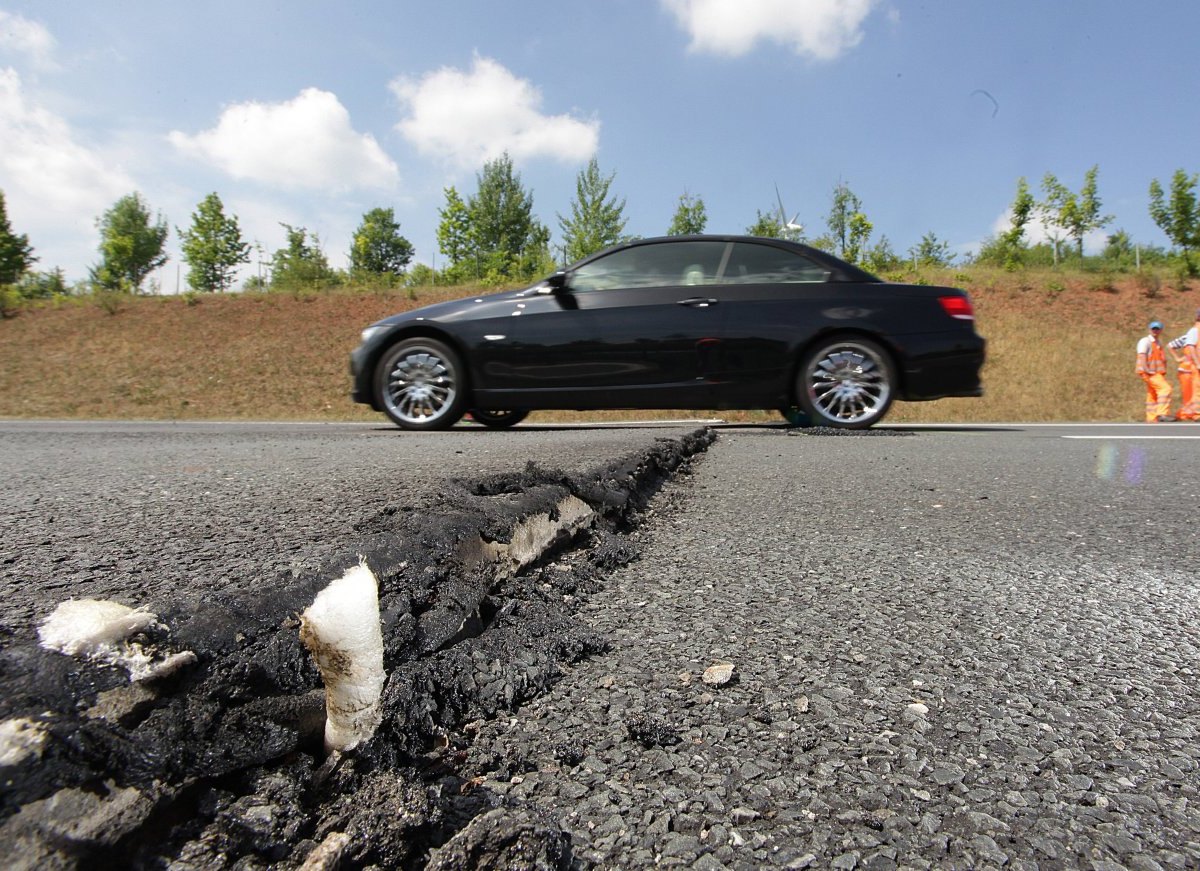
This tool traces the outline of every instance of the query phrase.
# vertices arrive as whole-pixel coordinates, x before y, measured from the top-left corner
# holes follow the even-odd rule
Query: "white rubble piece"
[[[702,675],[702,679],[705,684],[716,686],[721,686],[727,684],[732,680],[734,672],[734,665],[730,663],[717,663],[707,668]]]
[[[62,601],[39,627],[38,633],[42,646],[72,656],[98,657],[105,654],[130,637],[154,625],[157,621],[157,615],[142,608],[135,609],[116,602],[92,599]]]
[[[381,721],[380,699],[385,679],[382,632],[378,601],[378,579],[364,561],[320,592],[301,616],[300,637],[318,665],[326,691],[325,750],[344,752],[371,738]]]
[[[67,655],[123,667],[134,682],[164,677],[196,661],[195,653],[188,651],[171,654],[129,640],[132,636],[151,628],[162,628],[157,615],[143,608],[133,608],[113,601],[90,599],[62,601],[38,628],[41,647]]]
[[[45,740],[46,734],[41,724],[27,718],[15,718],[0,722],[0,766],[14,766],[31,756],[40,757]]]

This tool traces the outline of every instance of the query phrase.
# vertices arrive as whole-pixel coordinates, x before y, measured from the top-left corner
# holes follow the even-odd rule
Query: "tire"
[[[526,418],[529,412],[525,410],[491,410],[471,409],[468,413],[472,419],[490,429],[506,429],[514,426]]]
[[[467,395],[464,367],[456,353],[441,341],[423,337],[401,340],[385,352],[376,370],[375,385],[379,405],[391,420],[403,429],[424,431],[446,429],[454,425],[464,414]]]
[[[796,399],[799,406],[808,416],[812,425],[851,429],[868,428],[883,418],[891,404],[896,390],[896,368],[888,352],[872,340],[855,337],[846,337],[838,339],[823,341],[806,354],[800,366],[796,384]]]

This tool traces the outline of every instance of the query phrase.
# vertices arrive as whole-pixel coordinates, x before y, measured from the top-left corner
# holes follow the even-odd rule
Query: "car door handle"
[[[718,300],[713,298],[692,297],[687,299],[679,300],[677,304],[692,307],[706,307],[717,304]]]

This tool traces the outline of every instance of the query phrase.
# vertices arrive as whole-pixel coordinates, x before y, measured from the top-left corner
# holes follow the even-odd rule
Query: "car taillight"
[[[938,300],[945,311],[952,318],[964,320],[974,320],[973,307],[968,297],[963,296],[941,296]]]

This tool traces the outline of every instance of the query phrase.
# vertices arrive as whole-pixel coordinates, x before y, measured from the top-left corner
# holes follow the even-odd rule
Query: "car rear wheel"
[[[799,371],[796,388],[797,403],[814,425],[853,429],[866,428],[881,420],[891,405],[896,387],[895,367],[888,352],[875,342],[864,338],[849,337],[820,343],[805,356]]]
[[[404,429],[415,430],[436,430],[449,428],[462,417],[466,400],[465,370],[456,353],[444,343],[433,339],[419,337],[400,341],[385,353],[376,371],[376,388],[380,406],[391,420]]]
[[[512,427],[524,420],[528,414],[528,410],[490,410],[472,409],[467,413],[477,422],[489,428],[500,429]]]

